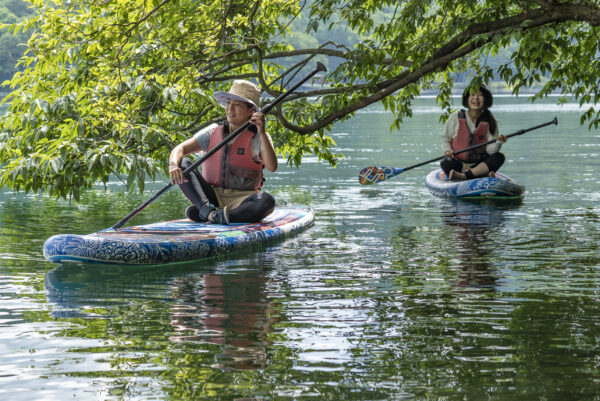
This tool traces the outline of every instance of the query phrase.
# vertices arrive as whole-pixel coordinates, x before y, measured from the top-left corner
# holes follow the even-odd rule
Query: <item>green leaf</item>
[[[58,174],[59,172],[60,174],[64,166],[64,162],[62,157],[58,157],[51,160],[51,164],[53,172]]]

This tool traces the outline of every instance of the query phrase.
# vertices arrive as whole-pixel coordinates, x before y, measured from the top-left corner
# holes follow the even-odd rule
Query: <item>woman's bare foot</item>
[[[466,175],[460,172],[454,171],[456,170],[451,170],[449,174],[449,180],[464,180],[466,179]]]

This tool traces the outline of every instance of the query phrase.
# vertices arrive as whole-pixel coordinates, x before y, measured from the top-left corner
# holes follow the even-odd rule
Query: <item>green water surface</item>
[[[127,194],[118,182],[84,195],[80,203],[5,191],[0,194],[0,399],[5,400],[324,400],[600,400],[600,133],[579,126],[579,104],[555,105],[556,97],[532,106],[523,99],[496,96],[493,110],[504,134],[559,118],[559,123],[509,140],[502,149],[508,159],[501,171],[526,186],[525,197],[517,202],[470,202],[435,198],[424,185],[424,176],[438,165],[421,166],[380,184],[365,187],[358,184],[358,171],[369,165],[405,167],[440,155],[440,111],[430,97],[418,100],[413,117],[397,133],[388,131],[393,116],[374,106],[332,130],[338,151],[347,155],[336,169],[308,157],[299,169],[282,166],[276,173],[267,173],[266,189],[280,202],[310,205],[315,209],[316,224],[298,236],[263,248],[205,261],[156,267],[54,265],[44,260],[41,246],[49,236],[60,233],[88,233],[110,227],[160,189],[165,182],[149,183],[146,194]],[[131,221],[138,224],[182,217],[187,201],[173,188]]]

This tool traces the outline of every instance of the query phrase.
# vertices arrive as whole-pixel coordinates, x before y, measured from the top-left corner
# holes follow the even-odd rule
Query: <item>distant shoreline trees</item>
[[[14,74],[17,70],[16,65],[18,61],[26,50],[26,45],[31,33],[21,32],[15,35],[6,29],[0,30],[0,83],[11,79]],[[0,0],[0,24],[14,24],[35,13],[29,7],[30,3],[20,0]],[[9,91],[4,88],[0,88],[0,94]]]

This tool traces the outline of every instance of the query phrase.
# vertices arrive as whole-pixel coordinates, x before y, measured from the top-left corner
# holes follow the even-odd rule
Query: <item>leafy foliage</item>
[[[597,103],[599,81],[597,26],[600,22],[599,1],[421,0],[314,0],[309,5],[290,0],[239,1],[151,0],[31,0],[37,14],[32,18],[6,26],[11,33],[32,32],[26,55],[20,60],[20,69],[6,85],[13,91],[4,100],[11,108],[1,120],[0,145],[0,186],[27,191],[47,191],[56,196],[79,198],[80,191],[115,174],[130,188],[143,188],[146,177],[155,178],[165,170],[169,150],[197,129],[223,119],[223,111],[212,96],[214,91],[227,90],[232,79],[241,78],[257,81],[268,95],[275,97],[313,68],[315,58],[331,67],[315,86],[308,86],[289,96],[269,117],[269,128],[279,152],[293,164],[300,165],[303,155],[312,153],[335,165],[334,141],[325,134],[333,123],[352,117],[356,111],[378,101],[397,116],[392,128],[411,115],[412,100],[428,89],[438,90],[438,104],[449,114],[452,110],[451,95],[457,76],[477,77],[484,82],[500,77],[516,92],[537,82],[543,85],[533,99],[558,91],[576,96],[581,103]],[[593,107],[581,118],[595,128],[600,122],[599,114]],[[500,53],[510,54],[500,66],[487,61]],[[330,32],[346,33],[345,43],[332,42]],[[306,34],[297,34],[300,26]]]

